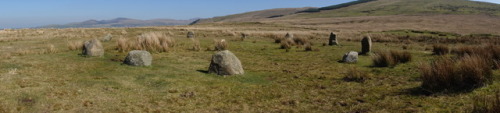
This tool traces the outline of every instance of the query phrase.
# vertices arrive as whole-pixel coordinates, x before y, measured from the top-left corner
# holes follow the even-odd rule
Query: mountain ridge
[[[120,17],[108,20],[98,20],[92,19],[80,22],[75,22],[66,24],[58,25],[60,24],[52,25],[48,25],[36,27],[37,28],[98,28],[103,27],[101,28],[116,27],[134,27],[155,26],[161,26],[182,25],[187,25],[199,19],[197,18],[186,20],[165,19],[157,19],[143,20],[127,18],[121,17]]]

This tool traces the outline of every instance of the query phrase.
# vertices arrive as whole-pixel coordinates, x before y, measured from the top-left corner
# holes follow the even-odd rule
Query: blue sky
[[[347,2],[352,0],[4,0],[0,2],[0,28],[13,28],[32,27],[51,24],[63,24],[73,22],[78,22],[93,19],[100,20],[121,17],[140,19],[156,19],[160,18],[183,19],[198,18],[196,17],[206,18],[259,10],[277,8],[306,7],[320,7]],[[500,0],[478,0],[491,2],[500,3]]]
[[[167,18],[176,19],[207,18],[216,16],[220,16],[258,10],[276,8],[305,7],[320,7],[347,2],[353,0],[6,0],[0,2],[0,28],[8,28],[31,27],[50,24],[63,24],[73,22],[77,22],[92,19],[100,20],[121,17],[140,19],[150,19]]]

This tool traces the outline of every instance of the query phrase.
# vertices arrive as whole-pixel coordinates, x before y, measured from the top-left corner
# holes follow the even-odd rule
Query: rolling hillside
[[[233,22],[252,21],[257,21],[265,19],[273,18],[277,18],[285,16],[294,14],[297,12],[305,10],[310,9],[310,7],[305,7],[307,8],[287,8],[273,9],[258,11],[244,13],[225,16],[216,17],[207,19],[202,19],[196,22],[196,24],[202,23],[221,22]]]

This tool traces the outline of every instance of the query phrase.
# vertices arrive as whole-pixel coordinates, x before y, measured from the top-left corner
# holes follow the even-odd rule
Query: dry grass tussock
[[[436,55],[444,55],[449,53],[450,51],[449,47],[446,45],[433,45],[433,54]]]
[[[192,38],[191,40],[193,44],[192,48],[191,49],[191,50],[196,51],[200,51],[201,50],[201,46],[199,40]]]
[[[357,82],[362,83],[369,79],[370,77],[369,73],[359,69],[355,67],[352,67],[348,68],[343,79],[344,81],[353,82]]]
[[[68,49],[72,51],[75,50],[81,50],[83,48],[84,44],[82,41],[69,41],[68,44]]]
[[[228,44],[226,40],[224,39],[220,39],[222,40],[214,40],[215,50],[217,51],[221,51],[229,49],[228,48]]]
[[[479,56],[484,59],[488,61],[486,62],[494,69],[499,69],[500,67],[500,47],[495,45],[484,45],[482,46],[464,46],[458,47],[452,50],[452,53],[456,54],[460,57],[463,57],[469,55],[475,55]]]
[[[494,92],[496,93],[492,95],[478,96],[474,98],[473,108],[472,112],[475,113],[500,113],[500,91],[498,90]]]
[[[391,51],[387,52],[381,52],[376,54],[372,57],[373,65],[373,66],[378,67],[393,67],[401,63],[406,63],[411,61],[412,57],[411,53],[404,51]]]
[[[421,77],[423,82],[421,87],[431,92],[448,91],[465,91],[476,88],[481,87],[492,82],[493,78],[492,70],[487,61],[481,57],[476,55],[471,56],[467,55],[462,58],[458,59],[454,59],[447,57],[443,57],[439,59],[428,64],[422,64],[420,67]]]
[[[124,38],[119,38],[117,42],[117,50],[121,52],[124,52],[132,50],[144,50],[155,53],[168,52],[171,48],[175,46],[175,40],[172,38],[160,32],[149,32],[147,33],[143,33],[133,40],[128,40]]]

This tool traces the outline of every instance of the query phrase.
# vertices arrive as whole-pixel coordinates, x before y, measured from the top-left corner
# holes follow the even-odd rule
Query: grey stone
[[[113,37],[111,34],[108,34],[104,37],[103,37],[102,41],[105,42],[111,41]]]
[[[246,39],[244,38],[248,38],[249,35],[245,33],[241,33],[241,38]]]
[[[289,33],[288,32],[285,36],[286,39],[293,39],[294,37],[294,35]]]
[[[187,34],[187,38],[195,38],[195,33],[193,31],[189,31]]]
[[[152,58],[151,54],[147,51],[141,50],[132,50],[134,51],[130,51],[124,61],[124,65],[125,64],[133,66],[150,66],[152,62]]]
[[[347,63],[356,63],[358,58],[358,53],[359,52],[351,51],[345,54],[344,55],[342,61],[342,62]]]
[[[338,45],[337,37],[335,33],[334,35],[333,31],[330,35],[329,41],[329,45],[331,46],[334,45]]]
[[[82,55],[89,56],[99,56],[99,57],[104,55],[104,49],[100,41],[96,39],[92,39],[94,40],[86,41],[84,44],[83,50],[82,51]]]
[[[361,42],[362,48],[361,54],[369,54],[367,53],[371,52],[372,45],[372,41],[371,37],[367,36],[365,36],[362,40]]]
[[[233,53],[228,50],[223,50],[225,51],[221,51],[213,55],[212,58],[209,68],[209,73],[215,73],[219,75],[237,75],[244,74],[244,71],[240,61]]]

